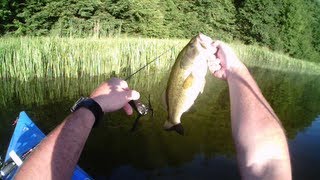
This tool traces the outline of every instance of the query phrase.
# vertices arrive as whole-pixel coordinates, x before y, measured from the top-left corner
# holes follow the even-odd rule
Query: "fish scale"
[[[164,128],[167,130],[174,130],[180,134],[184,134],[184,130],[181,122],[181,118],[182,114],[188,110],[194,103],[200,92],[202,93],[203,89],[205,85],[205,76],[207,72],[207,60],[215,54],[216,48],[213,47],[213,42],[211,38],[200,33],[196,36],[191,39],[189,43],[185,46],[179,54],[171,70],[167,86],[164,97],[168,113],[167,120],[165,121]]]

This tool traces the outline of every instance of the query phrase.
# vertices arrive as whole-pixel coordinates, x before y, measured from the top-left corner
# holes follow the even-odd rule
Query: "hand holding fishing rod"
[[[126,81],[116,78],[112,78],[106,82],[102,83],[99,87],[94,90],[90,96],[93,100],[97,102],[101,107],[103,112],[110,112],[118,110],[122,108],[123,108],[125,112],[129,115],[133,114],[133,110],[132,108],[129,104],[128,102],[132,100],[137,100],[141,97],[140,96],[139,92],[130,89]]]
[[[139,100],[140,94],[136,91],[130,90],[126,81],[152,63],[176,46],[173,46],[169,49],[168,49],[158,56],[149,62],[127,77],[123,80],[117,78],[113,78],[106,82],[102,84],[92,93],[90,97],[100,105],[103,112],[108,112],[115,111],[119,109],[123,108],[128,115],[130,115],[133,113],[133,109],[138,113],[138,117],[136,119],[132,128],[133,132],[136,128],[140,117],[146,115],[149,111],[153,111],[150,102],[150,96],[149,99],[149,105],[147,106]],[[76,107],[72,107],[72,111],[74,111]],[[108,100],[110,102],[105,102],[104,99]]]

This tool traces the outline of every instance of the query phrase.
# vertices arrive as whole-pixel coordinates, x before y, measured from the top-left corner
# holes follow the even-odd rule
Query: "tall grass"
[[[154,64],[147,69],[160,69],[164,66],[168,66],[175,57],[178,52],[183,46],[185,40],[172,40],[166,39],[162,40],[152,39],[130,38],[85,39],[63,38],[36,38],[22,37],[20,38],[7,38],[1,39],[0,46],[0,78],[16,78],[22,80],[29,80],[35,78],[55,78],[60,77],[73,78],[77,78],[85,76],[94,76],[106,74],[123,75],[125,76],[133,72],[166,50],[169,50],[169,52],[158,58]]]
[[[74,78],[80,78],[84,76],[113,75],[123,77],[123,78],[137,70],[137,69],[169,49],[169,51],[160,57],[146,69],[147,73],[153,72],[159,70],[168,69],[173,63],[175,58],[184,45],[188,42],[188,40],[166,39],[128,38],[124,37],[120,38],[108,38],[100,39],[90,38],[86,39],[66,38],[40,37],[22,37],[18,38],[10,37],[0,38],[0,78],[3,79],[13,78],[26,81],[36,78],[43,78],[50,79],[59,77]],[[282,71],[294,71],[308,73],[320,73],[320,65],[290,58],[284,55],[278,54],[262,48],[254,46],[245,46],[241,44],[233,44],[233,47],[237,52],[240,58],[248,65],[274,69],[278,69]]]
[[[252,67],[256,67],[274,70],[285,72],[305,74],[311,74],[320,75],[320,64],[312,62],[292,58],[286,55],[280,53],[274,52],[266,48],[251,45],[245,46],[242,44],[232,44],[232,46],[235,50],[239,57],[247,66]]]

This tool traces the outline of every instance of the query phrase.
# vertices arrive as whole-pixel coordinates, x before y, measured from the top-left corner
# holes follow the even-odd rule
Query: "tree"
[[[320,62],[320,58],[319,60],[320,54],[320,18],[320,2],[315,0],[309,0],[310,6],[308,7],[312,8],[310,10],[312,18],[312,38],[312,45],[314,48],[316,52],[317,53],[313,55],[316,56],[312,59],[319,61],[317,62]]]
[[[197,13],[199,14],[198,18],[202,23],[205,27],[203,31],[214,36],[219,38],[231,40],[234,36],[236,33],[236,23],[235,25],[236,19],[236,10],[235,5],[232,0],[218,0],[214,1],[202,0],[197,0],[195,3]]]
[[[280,22],[279,21],[279,17],[281,13],[283,6],[282,1],[258,0],[248,0],[242,2],[238,10],[239,14],[238,22],[239,30],[241,35],[240,38],[244,41],[248,43],[252,43],[256,42],[270,46],[275,42],[279,42],[277,35],[280,30],[279,27]]]
[[[122,24],[122,32],[132,34],[138,35],[142,35],[154,37],[161,37],[166,34],[164,23],[164,16],[161,11],[161,7],[159,5],[159,0],[117,0],[112,2],[109,9],[111,14],[117,19],[121,19],[123,23]]]
[[[8,25],[8,20],[11,13],[8,6],[8,1],[2,0],[0,3],[0,22],[1,20],[0,29],[0,35],[2,35],[8,30],[5,27],[7,23]]]
[[[238,1],[239,5],[238,14],[239,12],[238,20],[239,30],[241,35],[240,38],[247,43],[253,43],[257,42],[261,45],[267,46],[274,50],[285,52],[294,57],[312,60],[316,57],[317,53],[314,44],[315,31],[313,30],[317,21],[319,21],[319,17],[317,18],[312,15],[311,10],[312,4],[304,1],[305,0],[284,0],[280,1],[258,0],[249,0],[245,1]]]
[[[16,15],[19,14],[23,10],[26,4],[27,3],[23,0],[1,0],[0,7],[0,18],[1,22],[0,27],[0,35],[6,33],[11,33],[17,30],[17,27],[15,26],[15,22],[22,21],[24,20],[20,18]]]
[[[313,17],[310,11],[311,6],[303,0],[287,0],[285,6],[283,14],[284,15],[283,22],[280,33],[279,33],[283,40],[286,52],[295,57],[305,59],[312,59],[312,57],[315,52],[315,50],[312,44],[313,39],[312,35],[312,31]]]

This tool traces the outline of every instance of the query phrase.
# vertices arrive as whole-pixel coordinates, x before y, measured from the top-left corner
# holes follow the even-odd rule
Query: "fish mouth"
[[[218,49],[214,40],[208,36],[205,35],[201,33],[199,33],[197,37],[198,41],[199,39],[199,44],[200,44],[204,51],[202,51],[206,54],[207,58],[207,63],[208,67],[214,71],[220,70],[221,68],[220,60],[217,59],[217,55]]]
[[[212,55],[216,55],[217,49],[217,47],[215,45],[215,41],[211,40],[213,39],[211,38],[210,37],[203,34],[204,33],[200,33],[199,32],[198,37],[200,44],[202,47],[210,52],[212,52]]]

